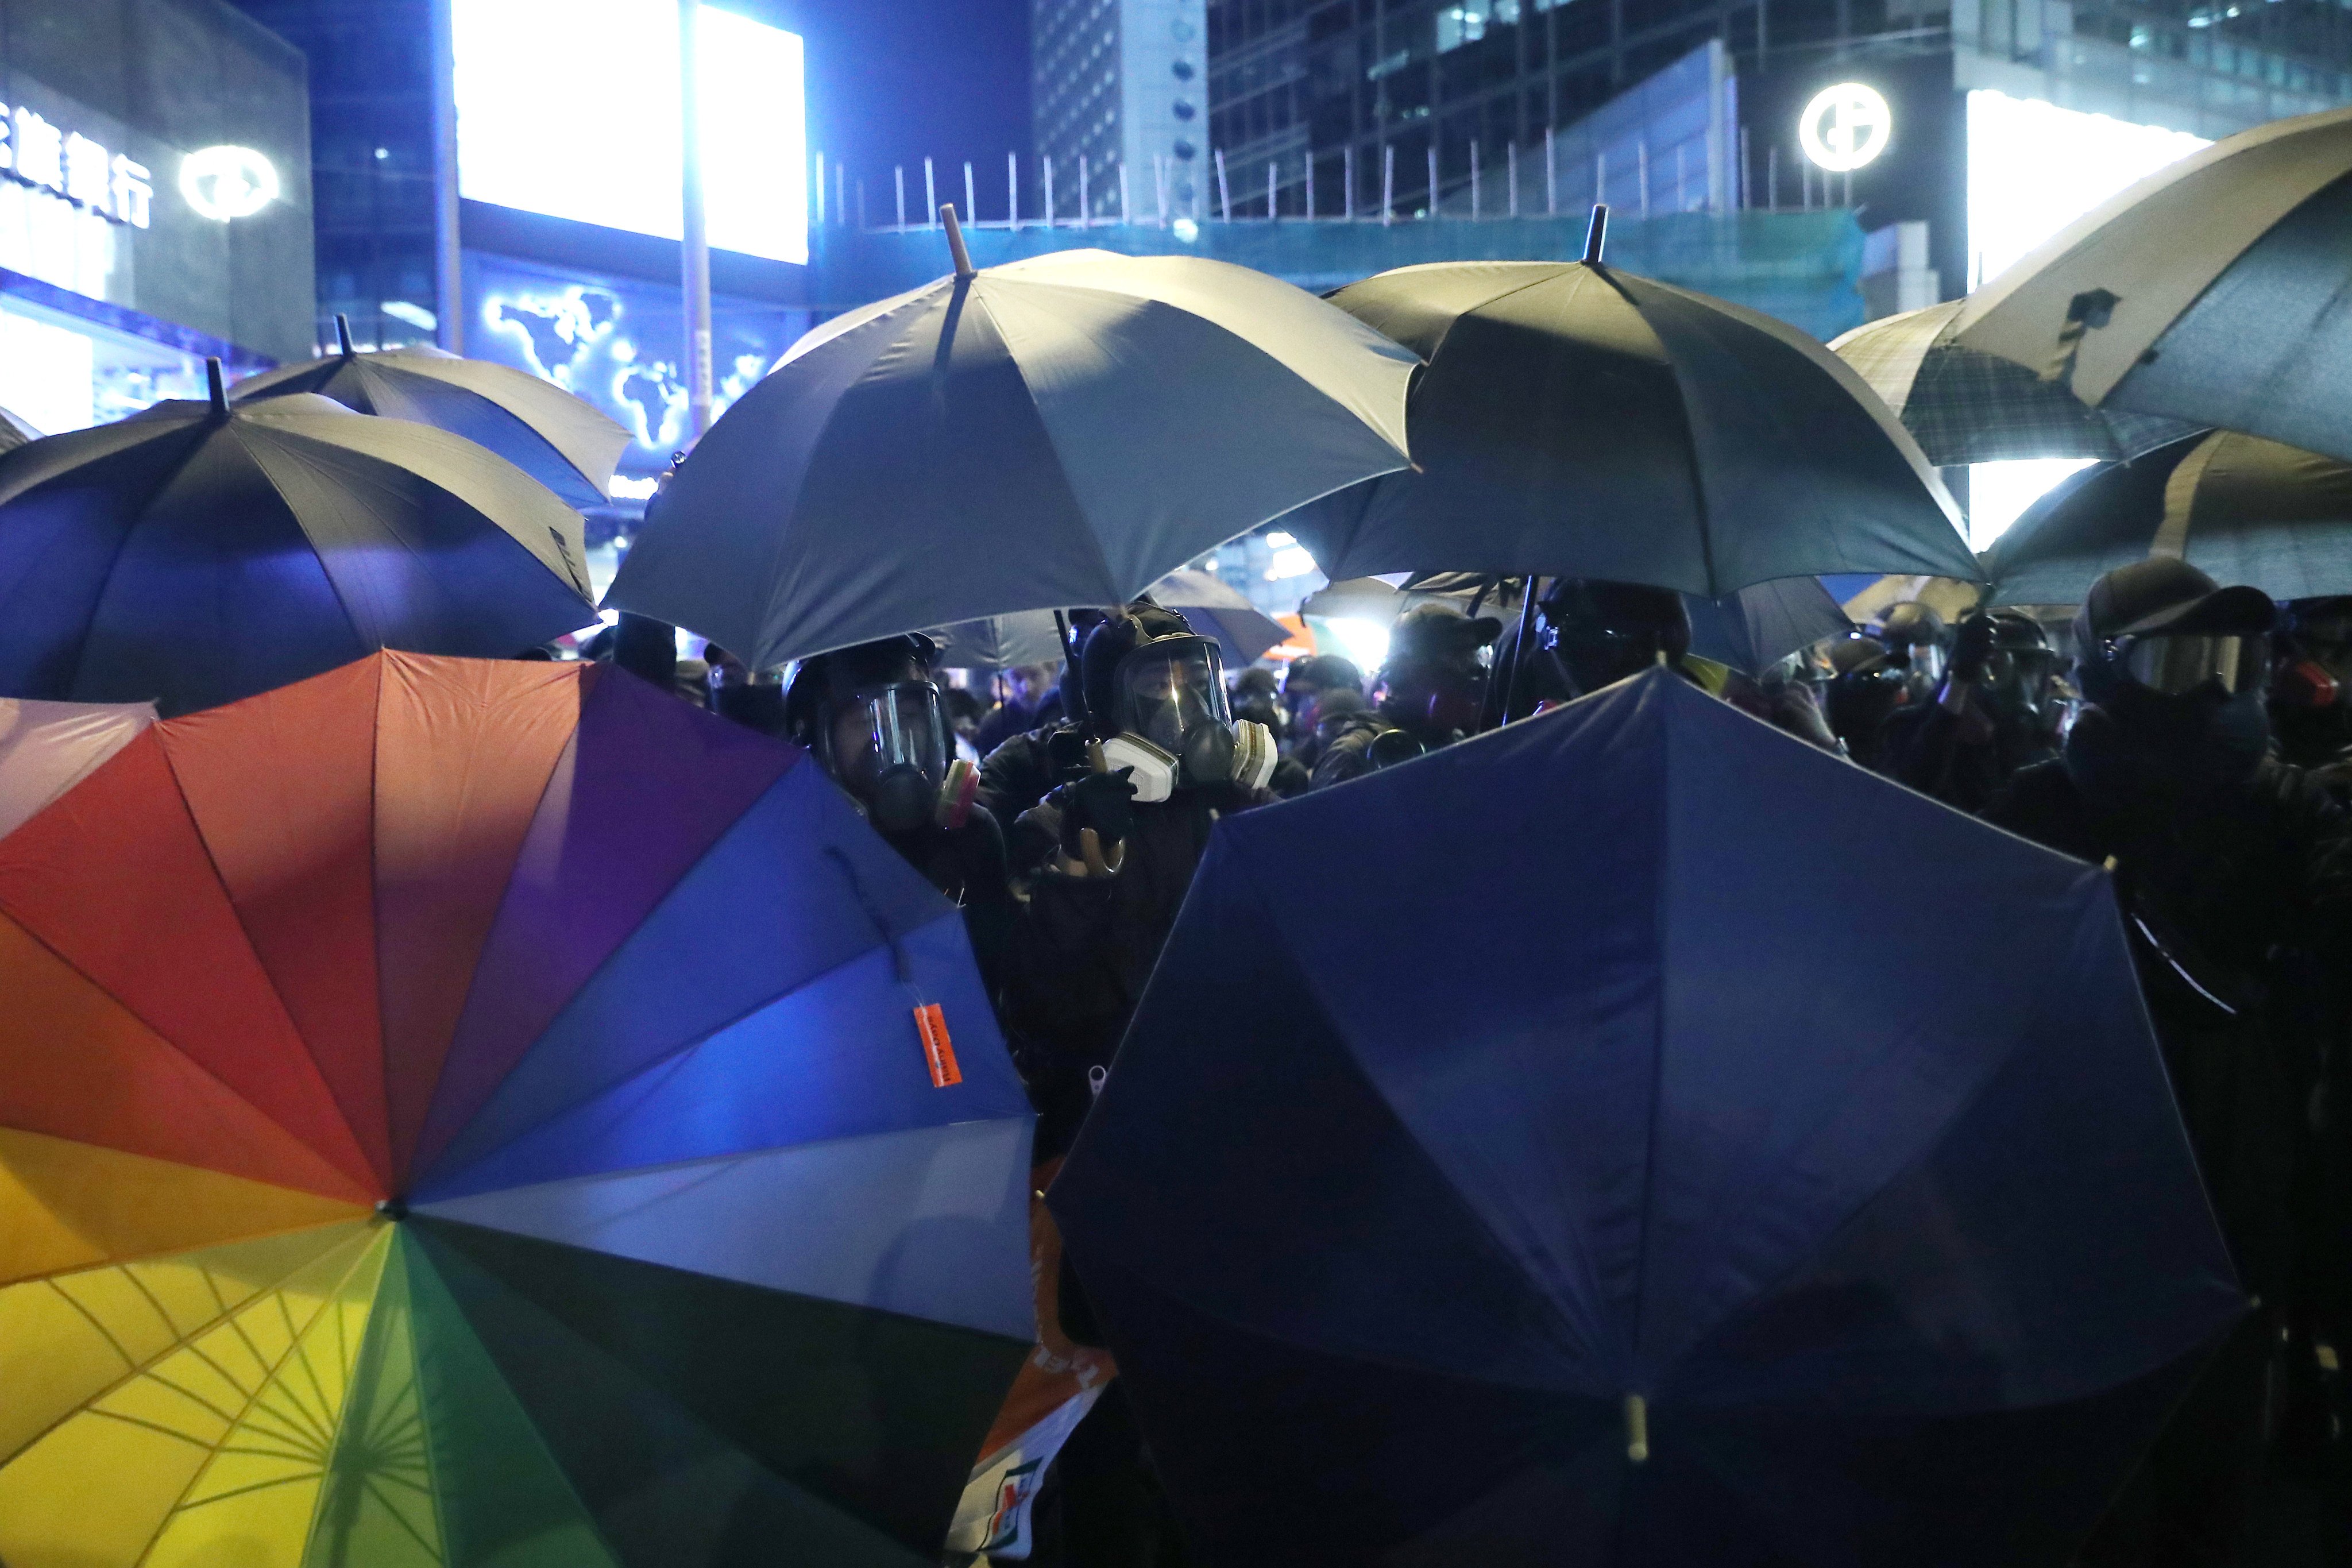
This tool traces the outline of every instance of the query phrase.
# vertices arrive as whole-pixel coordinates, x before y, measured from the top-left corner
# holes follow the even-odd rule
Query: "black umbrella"
[[[41,437],[42,433],[18,416],[5,408],[0,408],[0,451],[10,450]]]
[[[1417,468],[1356,486],[1285,521],[1333,579],[1423,568],[1580,576],[1652,584],[1716,598],[1768,579],[1850,572],[1974,574],[1952,502],[1910,436],[1853,370],[1798,330],[1742,307],[1607,268],[1601,259],[1607,209],[1596,208],[1585,261],[1442,263],[1386,272],[1336,292],[1333,302],[1419,353],[1427,363],[1408,400],[1408,431]]]
[[[2084,403],[2251,433],[2352,461],[2352,108],[2270,122],[2227,139],[2140,182],[2089,215],[1971,297],[1958,318],[1957,344],[2009,359],[2067,387]]]
[[[232,406],[213,361],[211,402],[165,401],[126,421],[40,439],[0,456],[0,695],[83,701],[155,700],[167,716],[252,695],[345,664],[380,647],[457,656],[506,657],[593,621],[578,514],[526,475],[468,440],[429,426],[360,415],[327,398],[302,394]]]
[[[2192,425],[2116,408],[2090,408],[2061,386],[2007,359],[1955,344],[1956,320],[1969,301],[1954,300],[1870,322],[1832,341],[1831,349],[1855,369],[1898,415],[1929,461],[1940,467],[2023,459],[2074,458],[2105,460],[2127,458],[2192,432]]]
[[[1781,734],[1657,668],[1555,712],[1297,800],[1222,820],[1097,1106],[1048,1197],[1194,1552],[1214,1564],[1676,1568],[2056,1568],[2080,1541],[2214,1342],[2242,1310],[2140,1000],[2126,936],[2105,874],[1985,826]],[[1934,898],[1886,898],[1886,845]]]
[[[1982,557],[1991,604],[2076,605],[2105,571],[2154,555],[2179,555],[2221,583],[2252,584],[2281,601],[2352,594],[2352,467],[2272,441],[2236,433],[2210,432],[2173,443],[2128,464],[2104,465],[2072,476],[2029,510]]]
[[[355,352],[346,318],[336,316],[340,353],[321,359],[281,368],[240,382],[231,396],[239,403],[303,393],[321,394],[359,412],[429,425],[464,437],[515,464],[577,510],[605,502],[614,467],[632,438],[625,428],[583,400],[551,383],[511,367],[459,357],[425,344],[362,353]]]

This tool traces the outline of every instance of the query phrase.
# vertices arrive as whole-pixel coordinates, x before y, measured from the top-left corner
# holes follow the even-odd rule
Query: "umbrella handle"
[[[1627,1438],[1627,1457],[1630,1462],[1639,1464],[1646,1462],[1650,1452],[1648,1435],[1646,1399],[1638,1394],[1628,1394],[1622,1401]]]

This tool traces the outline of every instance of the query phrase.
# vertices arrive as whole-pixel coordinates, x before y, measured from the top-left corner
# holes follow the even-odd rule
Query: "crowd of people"
[[[2335,1108],[2344,1096],[2352,905],[2352,601],[2276,605],[2256,588],[2220,586],[2181,560],[2156,557],[2108,574],[2070,621],[1981,609],[1953,624],[1916,601],[1754,676],[1694,658],[1682,597],[1635,584],[1557,579],[1522,618],[1480,614],[1484,594],[1418,602],[1399,617],[1377,671],[1328,654],[1227,674],[1217,641],[1150,600],[1068,615],[1066,663],[1009,671],[991,706],[940,676],[931,638],[908,635],[814,657],[766,687],[714,648],[708,668],[713,707],[804,746],[904,858],[961,909],[1006,1038],[1039,1114],[1038,1160],[1066,1152],[1100,1088],[1220,816],[1356,780],[1661,665],[1807,742],[2045,846],[2109,869],[2188,1132],[2252,1306],[2084,1553],[2085,1564],[2342,1562],[2352,1503],[2340,1352],[2352,1330],[2352,1162]],[[1139,1437],[1114,1390],[1087,1418],[1040,1517],[1040,1563],[1176,1563],[1181,1554]],[[1081,1341],[1097,1334],[1081,1284],[1064,1272],[1061,1321]],[[1933,899],[1937,889],[1907,886],[1890,845],[1887,897]]]

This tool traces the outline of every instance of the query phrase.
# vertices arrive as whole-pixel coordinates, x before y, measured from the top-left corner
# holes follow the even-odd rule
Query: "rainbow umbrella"
[[[1033,1336],[1025,1200],[1030,1115],[990,1016],[957,913],[888,849],[801,754],[598,667],[382,655],[259,697],[151,727],[0,845],[0,1559],[12,1568],[665,1565],[778,1562],[914,1564],[933,1561],[975,1451]]]
[[[0,837],[12,831],[124,746],[158,716],[152,703],[75,703],[0,698]]]

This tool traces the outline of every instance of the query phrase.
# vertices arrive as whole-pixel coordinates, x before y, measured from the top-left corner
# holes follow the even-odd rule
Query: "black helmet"
[[[1192,628],[1180,613],[1141,600],[1127,607],[1111,611],[1087,635],[1080,654],[1082,692],[1090,728],[1104,738],[1116,731],[1118,674],[1120,665],[1135,649],[1147,642],[1193,636]]]
[[[1450,604],[1430,599],[1408,608],[1392,625],[1386,658],[1390,666],[1410,661],[1442,662],[1450,658],[1474,653],[1493,644],[1501,634],[1502,623],[1493,616],[1470,617]]]
[[[1554,582],[1539,603],[1549,631],[1548,642],[1580,690],[1591,691],[1637,673],[1663,658],[1676,662],[1689,652],[1692,627],[1682,595],[1670,589],[1607,580],[1566,578]]]
[[[2110,571],[2095,583],[2075,619],[2077,655],[2089,698],[2105,705],[2119,683],[2129,683],[2163,695],[2179,695],[2210,684],[2230,694],[2261,687],[2267,679],[2268,637],[2277,620],[2276,606],[2262,590],[2249,586],[2221,588],[2204,572],[2176,557],[2153,557]]]

